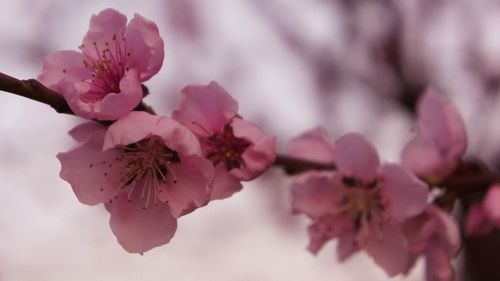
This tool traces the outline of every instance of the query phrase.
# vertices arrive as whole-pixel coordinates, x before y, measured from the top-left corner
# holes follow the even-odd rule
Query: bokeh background
[[[136,12],[155,21],[165,42],[166,56],[161,72],[146,83],[152,93],[145,99],[157,112],[168,115],[177,104],[182,87],[190,83],[206,84],[215,79],[240,101],[240,115],[259,124],[266,133],[278,135],[278,150],[283,153],[289,139],[312,127],[324,126],[334,138],[350,130],[365,133],[376,145],[384,161],[398,161],[402,147],[413,133],[414,105],[417,97],[426,86],[433,85],[455,102],[464,116],[470,139],[468,154],[480,157],[490,165],[498,166],[500,134],[497,121],[500,117],[498,93],[500,86],[500,2],[491,0],[191,0],[118,1],[0,0],[0,71],[18,78],[34,78],[40,73],[42,59],[48,53],[63,49],[76,49],[87,29],[90,16],[110,6],[131,17]],[[275,167],[228,200],[214,202],[180,219],[177,233],[169,244],[149,251],[144,256],[128,254],[117,244],[108,226],[108,215],[102,206],[90,207],[79,203],[67,183],[58,178],[60,166],[54,155],[73,146],[66,132],[82,120],[72,116],[58,115],[47,106],[8,93],[0,92],[0,280],[7,280],[229,280],[233,281],[276,280],[388,280],[386,276],[365,254],[357,254],[342,265],[335,259],[335,243],[329,243],[316,258],[307,251],[306,218],[290,214],[289,178]],[[423,280],[421,263],[409,275],[393,280]]]

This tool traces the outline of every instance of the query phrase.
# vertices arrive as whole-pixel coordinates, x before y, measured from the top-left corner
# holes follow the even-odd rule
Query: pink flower
[[[408,268],[410,270],[419,256],[425,256],[426,264],[426,276],[428,281],[453,281],[455,275],[451,262],[457,255],[461,245],[460,232],[457,224],[451,217],[451,216],[433,205],[429,205],[424,213],[405,223],[404,229],[410,243],[410,247],[412,254]]]
[[[210,182],[213,176],[213,168],[210,162],[202,157],[199,142],[187,128],[170,118],[154,116],[144,112],[131,112],[111,125],[108,130],[100,125],[87,123],[74,128],[70,133],[79,144],[69,151],[56,155],[61,163],[61,178],[70,183],[79,201],[90,206],[103,202],[111,215],[110,226],[118,241],[127,252],[142,253],[154,247],[167,243],[175,233],[177,218],[207,203],[211,189]]]
[[[465,234],[471,236],[480,236],[487,235],[495,229],[500,227],[500,185],[496,184],[489,189],[482,202],[472,205],[468,213],[465,223]]]
[[[321,129],[315,129],[304,134],[293,140],[290,145],[292,154],[298,157],[308,154],[311,161],[313,157],[318,161],[329,162],[334,159],[338,170],[334,172],[309,172],[296,178],[293,185],[293,211],[307,214],[314,221],[309,228],[310,243],[309,250],[316,254],[328,240],[338,238],[338,257],[341,262],[360,249],[366,251],[391,277],[404,271],[410,257],[408,244],[401,227],[403,222],[421,213],[426,206],[427,194],[427,186],[397,164],[381,164],[375,148],[360,134],[350,133],[340,137],[332,146]]]
[[[141,101],[143,97],[141,83],[147,80],[159,71],[164,59],[163,43],[156,24],[136,14],[127,26],[127,17],[113,9],[107,9],[91,17],[89,30],[85,36],[80,47],[81,52],[73,51],[60,51],[47,55],[44,60],[42,72],[38,78],[44,85],[61,93],[75,114],[87,119],[110,120],[116,120],[134,109]]]
[[[467,137],[463,121],[457,109],[448,101],[433,89],[428,89],[422,96],[417,108],[418,120],[418,134],[408,143],[403,152],[402,157],[402,162],[404,166],[418,175],[436,183],[440,181],[454,170],[465,151],[467,144]]]
[[[264,172],[273,162],[276,156],[275,145],[275,137],[267,137],[253,124],[244,120],[237,114],[238,104],[224,89],[215,82],[211,82],[208,86],[195,85],[186,86],[182,91],[182,97],[180,102],[173,114],[173,118],[177,120],[192,130],[200,141],[204,156],[212,162],[215,168],[214,187],[212,194],[212,199],[220,199],[228,197],[242,188],[240,181],[245,180],[252,180]]]

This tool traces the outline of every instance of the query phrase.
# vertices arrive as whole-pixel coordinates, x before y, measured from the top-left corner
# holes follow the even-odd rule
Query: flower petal
[[[490,188],[485,196],[483,203],[483,209],[489,220],[498,227],[500,227],[500,185],[494,185],[494,186]]]
[[[336,163],[338,170],[342,175],[347,176],[354,177],[362,181],[366,184],[373,182],[377,177],[380,164],[379,157],[375,148],[364,136],[358,133],[347,133],[339,138],[335,143]]]
[[[329,138],[324,128],[318,128],[320,127],[309,130],[303,133],[297,137],[293,138],[288,144],[287,151],[289,155],[299,158],[308,160],[321,162],[326,163],[333,163],[334,159],[334,146],[332,142]]]
[[[66,153],[59,153],[57,157],[61,163],[61,170],[60,174],[61,178],[70,183],[76,196],[81,203],[89,205],[94,205],[101,202],[106,202],[114,198],[118,191],[120,185],[121,177],[120,173],[125,167],[125,162],[116,160],[122,155],[119,150],[112,149],[102,152],[102,148],[104,136],[104,131],[100,130],[90,135],[87,140]]]
[[[454,169],[454,164],[450,165],[445,161],[435,145],[430,141],[420,138],[415,138],[406,145],[402,153],[402,162],[403,166],[418,175],[432,178],[437,177],[440,179],[450,173]]]
[[[423,212],[427,205],[428,193],[428,189],[426,185],[412,174],[397,164],[386,164],[382,166],[383,179],[381,190],[383,197],[388,201],[388,212],[392,220],[396,223],[400,223]]]
[[[110,226],[120,245],[128,252],[141,254],[155,247],[168,243],[175,233],[177,226],[177,221],[170,213],[168,205],[162,203],[158,204],[152,204],[145,208],[142,202],[139,198],[135,198],[129,202],[126,193],[122,193],[118,198],[111,203],[106,203],[106,208],[110,213]]]
[[[116,40],[122,40],[125,31],[127,20],[126,16],[113,9],[108,8],[102,11],[99,14],[91,16],[88,33],[84,36],[82,43],[84,51],[93,58],[98,58],[103,50],[108,48],[106,42],[109,44]]]
[[[162,138],[166,146],[174,150],[178,153],[185,155],[201,155],[201,147],[199,142],[196,136],[186,127],[172,118],[162,117],[151,133],[158,136]]]
[[[451,173],[464,153],[467,145],[467,138],[464,123],[457,109],[448,101],[434,90],[430,88],[422,95],[417,108],[418,120],[418,134],[405,148],[402,155],[402,161],[404,166],[421,176],[442,178]]]
[[[339,262],[343,262],[353,254],[358,251],[359,251],[359,246],[357,242],[356,241],[356,236],[354,232],[349,232],[339,237],[339,238],[337,246],[337,258]]]
[[[138,70],[141,82],[149,79],[159,71],[163,63],[164,57],[164,44],[162,39],[160,36],[158,28],[154,22],[147,19],[136,13],[126,28],[127,51],[131,55],[127,57],[127,65],[131,68]]]
[[[238,104],[217,82],[213,81],[206,86],[200,85],[189,85],[184,88],[181,93],[182,97],[180,102],[176,109],[172,114],[173,118],[177,120],[192,130],[197,135],[206,137],[218,132],[222,131],[223,127],[237,114],[238,108]]]
[[[483,236],[488,234],[493,231],[494,227],[492,223],[488,219],[483,209],[481,204],[477,203],[470,207],[465,222],[465,234],[468,236]]]
[[[455,280],[455,274],[452,266],[450,262],[450,257],[438,247],[429,247],[427,251],[426,260],[426,274],[427,280],[446,281],[451,281]]]
[[[340,197],[340,191],[335,184],[335,173],[331,172],[312,172],[296,177],[292,186],[292,204],[294,212],[302,212],[313,218],[318,218],[324,215],[336,213],[335,212],[337,208],[336,205]]]
[[[80,124],[71,129],[68,133],[75,141],[79,142],[83,142],[87,140],[89,136],[96,132],[100,131],[104,134],[107,128],[103,125],[96,122],[86,122],[81,124]]]
[[[459,112],[453,104],[437,93],[434,89],[430,88],[425,92],[420,101],[417,109],[419,117],[419,127],[424,137],[428,136],[434,140],[439,148],[449,156],[455,156],[462,155],[465,151],[467,143],[466,133],[464,124]]]
[[[441,248],[444,253],[448,256],[448,260],[454,257],[458,254],[461,244],[461,235],[459,227],[457,223],[450,214],[446,213],[435,205],[429,205],[428,212],[433,216],[437,223],[438,228],[436,232],[437,238],[436,236],[437,245],[430,248]]]
[[[352,221],[348,216],[342,215],[328,215],[320,218],[316,220],[309,226],[308,231],[310,239],[310,242],[308,246],[308,250],[313,254],[317,254],[326,243],[333,238],[352,232],[353,225]]]
[[[91,71],[83,65],[84,57],[80,52],[72,51],[60,51],[49,54],[43,59],[42,73],[37,78],[37,80],[47,87],[58,92],[62,90],[58,86],[59,82],[64,79],[69,82],[80,82],[85,79],[91,77]]]
[[[110,126],[105,136],[103,150],[109,149],[113,147],[122,146],[137,142],[145,138],[151,134],[162,118],[148,113],[139,111],[132,111],[125,116],[119,119]]]
[[[172,174],[175,175],[177,182],[172,184],[167,182],[161,187],[161,191],[158,195],[158,198],[169,205],[172,213],[174,217],[179,217],[186,213],[186,211],[192,208],[194,202],[195,207],[200,207],[208,203],[212,186],[211,186],[213,178],[213,167],[210,161],[198,156],[189,156],[187,157],[181,157],[180,163],[171,164],[169,167]]]
[[[106,94],[98,105],[94,114],[96,120],[117,120],[133,110],[141,101],[143,97],[143,94],[137,71],[132,69],[131,68],[120,81],[120,93],[110,93]]]
[[[234,118],[231,123],[235,137],[244,139],[250,142],[251,144],[244,152],[241,156],[242,160],[240,169],[233,169],[229,173],[241,180],[249,180],[253,179],[261,174],[271,166],[276,157],[276,137],[267,137],[253,124],[240,118]]]
[[[392,277],[405,271],[410,257],[407,241],[399,227],[395,225],[385,224],[382,228],[381,232],[383,239],[379,239],[378,235],[373,235],[369,236],[365,243],[361,246],[387,274]]]
[[[211,194],[211,200],[219,199],[223,199],[227,198],[231,196],[235,193],[241,190],[243,186],[242,185],[239,180],[234,177],[228,173],[227,169],[223,166],[219,166],[215,168],[213,187]]]

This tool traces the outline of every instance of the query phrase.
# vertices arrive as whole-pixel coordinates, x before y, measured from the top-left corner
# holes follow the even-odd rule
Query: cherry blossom
[[[310,243],[309,250],[316,254],[330,239],[339,238],[337,253],[341,262],[359,250],[365,250],[390,277],[404,272],[411,256],[407,241],[402,229],[402,223],[422,212],[426,205],[428,192],[426,185],[400,166],[395,164],[381,164],[376,150],[361,134],[349,133],[341,137],[332,145],[321,129],[316,129],[303,134],[290,142],[290,153],[298,157],[309,154],[310,160],[314,156],[319,161],[325,162],[334,160],[338,171],[309,172],[295,178],[292,194],[294,212],[307,214],[314,221],[309,228]]]
[[[141,83],[147,80],[157,73],[162,65],[164,56],[163,43],[155,23],[136,14],[127,26],[127,17],[113,9],[107,9],[91,17],[89,29],[80,47],[80,52],[67,50],[49,54],[44,59],[42,72],[37,79],[48,87],[61,93],[75,114],[87,119],[110,120],[116,120],[132,110],[141,102],[143,95]]]
[[[470,207],[465,223],[465,234],[471,236],[478,236],[487,235],[495,229],[500,227],[500,185],[496,184],[489,189],[482,202],[476,203]]]
[[[198,138],[202,146],[204,156],[212,162],[215,168],[214,188],[212,194],[212,199],[220,199],[228,197],[242,188],[240,181],[252,180],[264,172],[273,162],[276,156],[275,137],[267,137],[253,124],[241,118],[238,114],[238,103],[220,86],[215,81],[207,85],[190,85],[183,88],[181,101],[172,115],[174,119],[180,122],[192,130]]]
[[[403,152],[402,157],[402,162],[404,166],[418,175],[425,178],[432,183],[438,183],[454,170],[465,151],[467,144],[467,138],[464,124],[459,112],[452,103],[448,101],[433,89],[429,88],[422,96],[417,108],[418,120],[418,131],[416,136],[408,143]]]
[[[408,268],[410,270],[419,256],[425,256],[426,272],[426,279],[429,281],[453,281],[455,274],[451,262],[457,255],[461,245],[460,232],[457,224],[451,216],[434,205],[430,204],[422,214],[404,224],[405,233],[408,238],[412,255]]]
[[[212,164],[201,156],[201,150],[198,140],[187,128],[170,118],[154,116],[144,112],[131,112],[111,125],[107,131],[104,126],[88,123],[76,127],[69,133],[79,143],[69,151],[56,155],[61,163],[61,178],[70,183],[79,201],[84,204],[93,205],[104,203],[111,215],[110,226],[118,241],[127,252],[142,253],[154,247],[167,243],[175,233],[177,218],[206,204],[209,200],[213,170]]]

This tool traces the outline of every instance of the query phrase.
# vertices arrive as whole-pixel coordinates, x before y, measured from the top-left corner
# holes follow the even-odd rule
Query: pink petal
[[[423,212],[427,204],[428,194],[428,189],[426,185],[412,174],[397,164],[386,164],[382,166],[382,173],[383,177],[381,185],[381,190],[383,197],[387,200],[388,206],[388,212],[393,222],[400,223]]]
[[[160,36],[158,28],[154,22],[144,18],[136,13],[128,25],[126,30],[127,50],[130,54],[127,59],[127,64],[130,68],[137,69],[140,75],[140,80],[145,81],[149,79],[159,71],[163,63],[164,57],[164,44],[162,39]]]
[[[493,231],[494,225],[490,222],[483,209],[482,205],[478,203],[479,204],[475,204],[470,208],[465,221],[465,234],[468,236],[483,236],[488,234]]]
[[[103,150],[109,149],[113,147],[122,146],[137,142],[151,135],[157,125],[160,121],[161,117],[152,115],[145,112],[133,111],[112,124],[109,128],[105,136]]]
[[[497,226],[498,227],[500,227],[500,185],[495,185],[489,189],[485,196],[483,203],[483,209],[485,214],[491,222]]]
[[[402,226],[404,233],[408,240],[411,252],[417,256],[423,253],[429,245],[429,242],[434,234],[435,234],[438,227],[438,222],[434,218],[430,212],[426,210],[426,211],[419,215],[409,220],[404,222]]]
[[[161,203],[157,205],[153,204],[144,209],[142,201],[138,198],[129,202],[126,193],[122,193],[118,198],[111,203],[106,204],[106,208],[110,213],[110,226],[120,245],[128,252],[141,254],[155,247],[168,243],[175,233],[177,226],[177,221],[170,213],[168,205]]]
[[[240,118],[234,118],[231,124],[233,131],[235,137],[244,139],[250,142],[251,144],[242,155],[241,169],[234,169],[230,171],[231,174],[239,179],[246,180],[250,180],[260,175],[272,165],[276,157],[276,137],[266,137],[255,125]]]
[[[417,110],[419,127],[418,134],[405,148],[403,152],[403,162],[404,166],[421,176],[430,177],[444,177],[451,173],[464,153],[467,145],[467,138],[465,128],[461,117],[458,111],[453,105],[432,89],[428,89],[425,94],[421,97]]]
[[[335,173],[331,172],[315,172],[313,173],[309,173],[296,177],[292,186],[292,204],[294,212],[301,212],[306,214],[313,218],[318,218],[324,215],[335,213],[337,209],[336,205],[340,195],[340,191],[335,184]]]
[[[167,117],[162,117],[156,126],[150,134],[156,135],[162,138],[166,146],[174,150],[178,153],[185,155],[201,155],[201,147],[199,142],[196,136],[186,127],[181,124],[175,120]]]
[[[299,158],[308,160],[321,162],[328,163],[333,163],[334,159],[334,146],[332,142],[329,138],[326,132],[323,128],[317,128],[307,131],[303,133],[299,136],[292,139],[288,144],[287,151],[289,155]]]
[[[141,101],[143,97],[143,93],[139,79],[138,74],[136,70],[130,69],[120,81],[120,93],[107,93],[101,101],[98,110],[94,113],[95,119],[102,120],[117,120],[133,110]]]
[[[352,232],[352,220],[348,216],[340,215],[327,215],[313,221],[315,222],[309,226],[308,231],[310,239],[310,242],[308,246],[308,250],[313,254],[317,254],[322,247],[330,240],[339,236]]]
[[[228,172],[224,166],[219,166],[215,168],[214,180],[213,183],[213,188],[211,194],[211,200],[219,199],[223,199],[227,198],[231,196],[242,189],[242,185],[239,180],[232,176]]]
[[[213,81],[206,86],[198,85],[187,85],[182,91],[182,97],[180,102],[176,109],[172,114],[173,118],[177,120],[189,128],[198,135],[203,136],[207,136],[222,130],[225,125],[237,114],[238,108],[238,104],[217,82]]]
[[[97,107],[95,103],[91,103],[85,102],[81,99],[82,95],[89,92],[91,88],[89,84],[85,82],[74,83],[63,79],[57,85],[60,94],[61,93],[71,109],[75,114],[77,116],[87,119],[91,119],[95,118],[94,113]]]
[[[186,157],[181,157],[180,163],[170,165],[171,172],[177,180],[177,183],[173,184],[165,183],[162,188],[162,192],[158,194],[160,200],[168,204],[174,217],[178,217],[186,213],[186,210],[190,210],[194,202],[195,207],[200,207],[208,203],[212,187],[213,173],[213,167],[210,161],[197,156],[190,156]]]
[[[57,157],[61,163],[61,170],[60,174],[61,178],[70,183],[79,201],[88,205],[94,205],[101,202],[106,202],[113,198],[118,193],[121,179],[121,172],[125,167],[124,161],[116,161],[116,158],[120,156],[121,152],[113,149],[102,152],[102,148],[104,135],[104,131],[100,130],[92,134],[82,143],[68,152],[58,154]]]
[[[387,224],[382,226],[381,234],[382,239],[379,239],[377,235],[373,235],[369,236],[365,243],[361,246],[388,275],[392,277],[405,271],[410,257],[407,241],[399,227],[395,225],[389,225]]]
[[[450,214],[446,213],[435,205],[430,205],[428,211],[434,218],[437,222],[437,239],[438,246],[433,248],[437,248],[441,247],[443,252],[447,255],[449,259],[457,255],[461,246],[461,235],[459,227],[457,223]]]
[[[433,142],[420,138],[415,138],[406,145],[402,154],[402,162],[403,166],[418,175],[422,176],[439,177],[441,178],[449,174],[454,169],[455,163],[448,163],[442,156]]]
[[[90,20],[89,29],[82,42],[87,53],[91,55],[94,59],[98,57],[98,53],[93,43],[96,43],[97,48],[101,51],[107,48],[104,42],[112,43],[115,36],[117,41],[123,38],[127,21],[126,16],[113,9],[105,9],[97,15],[93,15]]]
[[[358,133],[349,133],[340,137],[335,143],[336,163],[338,170],[342,175],[356,178],[361,180],[366,184],[373,182],[377,178],[380,161],[375,147],[362,135]]]
[[[58,51],[45,56],[43,63],[42,73],[36,79],[47,87],[59,92],[61,89],[57,86],[60,81],[64,79],[69,82],[79,82],[92,76],[89,69],[85,67],[83,63],[84,57],[80,52],[72,51]]]
[[[426,274],[427,280],[434,281],[451,281],[455,280],[455,276],[453,268],[450,262],[450,257],[445,253],[438,248],[440,247],[429,247],[426,257]]]
[[[103,125],[100,124],[96,122],[86,122],[76,126],[69,131],[69,135],[76,141],[79,142],[83,142],[87,140],[89,136],[90,136],[94,133],[100,131],[104,134],[107,128]]]
[[[359,247],[357,242],[356,241],[356,236],[354,232],[349,232],[339,237],[339,238],[337,246],[337,257],[339,262],[343,262],[353,254],[358,251],[359,251]]]
[[[448,155],[453,156],[462,155],[465,151],[467,143],[466,133],[464,124],[459,112],[452,103],[446,100],[433,89],[428,89],[422,97],[418,106],[419,121],[419,125],[424,136],[429,135],[436,143],[439,148],[446,150]]]

